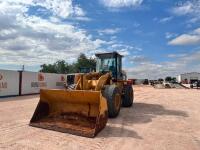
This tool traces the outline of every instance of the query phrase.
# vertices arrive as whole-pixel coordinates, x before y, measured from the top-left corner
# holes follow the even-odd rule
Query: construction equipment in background
[[[83,136],[88,137],[93,137],[105,127],[107,122],[108,117],[117,117],[120,111],[121,106],[128,107],[132,106],[133,102],[133,97],[134,95],[132,85],[128,84],[129,83],[126,79],[126,74],[122,70],[122,56],[116,52],[106,53],[96,54],[97,59],[96,70],[98,72],[92,72],[84,74],[76,74],[74,78],[74,84],[73,88],[69,88],[65,90],[44,89],[40,91],[40,100],[30,122],[31,126],[37,127],[69,133]]]
[[[190,84],[190,88],[197,88],[197,90],[200,86],[200,80],[196,80],[198,81],[194,81]]]

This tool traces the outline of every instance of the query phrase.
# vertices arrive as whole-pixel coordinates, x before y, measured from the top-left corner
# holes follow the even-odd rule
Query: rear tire
[[[109,118],[113,118],[117,117],[120,111],[121,103],[121,94],[119,88],[115,85],[109,85],[105,86],[105,89],[103,93],[104,97],[107,99],[108,109],[108,114]]]
[[[133,89],[131,85],[124,85],[124,90],[123,88],[124,94],[122,97],[123,101],[122,99],[122,106],[125,107],[131,107],[133,105],[134,95]]]

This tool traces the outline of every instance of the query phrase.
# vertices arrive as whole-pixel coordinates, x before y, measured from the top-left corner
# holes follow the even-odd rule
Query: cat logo
[[[3,78],[3,75],[0,74],[0,80],[4,79]]]
[[[44,75],[40,73],[38,75],[38,81],[44,81]]]
[[[63,76],[61,76],[61,82],[64,82],[65,81],[65,77]]]

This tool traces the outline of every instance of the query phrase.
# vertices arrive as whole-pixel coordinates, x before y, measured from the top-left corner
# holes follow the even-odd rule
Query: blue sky
[[[174,76],[186,72],[200,72],[200,0],[144,0],[86,0],[88,1],[79,0],[0,0],[0,68],[5,69],[19,70],[24,63],[26,70],[34,71],[38,71],[40,64],[47,63],[53,63],[59,59],[64,59],[70,63],[74,61],[80,53],[85,53],[88,57],[93,57],[95,52],[104,52],[117,51],[125,56],[123,62],[123,66],[127,73],[129,78],[150,78],[152,79],[169,75]]]

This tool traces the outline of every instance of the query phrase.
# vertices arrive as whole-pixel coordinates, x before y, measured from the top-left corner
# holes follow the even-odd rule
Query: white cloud
[[[98,32],[100,35],[107,34],[112,35],[117,33],[121,31],[121,29],[119,28],[112,28],[114,29],[110,28],[106,28],[108,29],[98,30]]]
[[[178,15],[184,15],[189,14],[195,11],[195,6],[193,2],[191,1],[186,1],[185,3],[179,4],[179,6],[173,8],[173,12]]]
[[[81,21],[91,21],[92,19],[84,16],[80,16],[78,17],[78,16],[73,18],[76,20]]]
[[[172,54],[167,57],[169,57],[174,59],[174,61],[169,61],[171,62],[166,61],[161,63],[157,63],[150,61],[149,60],[149,59],[142,56],[133,56],[133,59],[131,59],[137,63],[139,64],[135,65],[132,67],[125,68],[128,74],[128,78],[136,78],[142,79],[146,78],[153,79],[164,78],[167,76],[172,76],[176,77],[178,75],[182,73],[191,72],[200,72],[200,50],[197,50],[196,52],[184,54]]]
[[[41,6],[49,10],[50,11],[56,16],[63,18],[67,18],[71,16],[76,16],[81,17],[86,15],[86,13],[82,8],[77,5],[73,5],[72,0],[41,0],[43,1],[39,0],[33,0],[33,4],[36,6]]]
[[[143,64],[151,61],[150,60],[150,59],[144,56],[138,55],[134,56],[130,56],[129,58],[129,61],[132,63],[138,63]]]
[[[195,34],[199,34],[200,36],[200,28],[198,28],[195,30],[194,31]]]
[[[159,20],[160,23],[165,23],[170,21],[174,18],[171,16],[170,17],[166,17]]]
[[[136,28],[137,28],[141,26],[141,24],[137,22],[135,22],[131,25]]]
[[[171,58],[178,58],[187,56],[187,54],[185,53],[181,54],[169,54],[168,57]]]
[[[177,36],[177,34],[175,33],[166,32],[165,34],[165,38],[168,39],[169,39],[173,38]]]
[[[200,20],[200,0],[189,0],[181,3],[177,3],[179,4],[171,10],[172,12],[173,13],[178,16],[183,16],[185,15],[190,17],[189,21],[190,23],[194,23]]]
[[[75,15],[79,16],[82,17],[80,16],[85,16],[86,14],[85,10],[84,12],[83,9],[78,6],[76,6],[75,5],[74,10]]]
[[[24,64],[27,66],[38,66],[44,63],[52,63],[58,60],[63,59],[69,62],[74,61],[80,53],[85,53],[91,56],[96,52],[109,51],[115,50],[125,55],[129,55],[128,51],[133,47],[126,45],[114,49],[110,46],[119,43],[115,40],[105,41],[101,39],[95,38],[91,35],[87,33],[87,31],[67,22],[62,22],[62,17],[66,17],[68,16],[74,19],[80,19],[80,17],[84,17],[85,13],[81,12],[78,8],[75,16],[70,10],[65,15],[62,13],[68,10],[62,10],[58,11],[55,7],[56,3],[51,6],[50,3],[54,3],[49,1],[49,4],[41,4],[40,2],[35,1],[33,4],[33,1],[27,2],[10,0],[10,2],[2,2],[0,1],[0,44],[0,64],[13,66],[11,65],[20,65]],[[45,7],[45,8],[55,12],[56,13],[48,18],[50,19],[44,19],[39,16],[31,15],[27,14],[29,7],[35,6],[38,5]],[[102,31],[101,33],[113,35],[121,30],[117,28],[115,29],[107,29]],[[71,9],[77,7],[72,5]]]
[[[117,51],[123,55],[126,56],[124,55],[129,55],[131,51],[133,53],[138,53],[136,52],[142,51],[142,48],[135,46],[133,46],[125,44],[114,42],[113,43],[113,44],[109,46],[109,48],[108,49],[112,51]]]
[[[129,78],[138,79],[142,79],[146,78],[151,79],[158,78],[156,77],[160,76],[160,71],[159,71],[162,67],[162,66],[158,64],[148,63],[144,63],[133,67],[127,68],[125,68],[126,73],[127,71],[128,77]]]
[[[77,5],[73,5],[73,0],[4,0],[0,0],[1,4],[0,9],[1,7],[0,11],[4,11],[3,8],[8,8],[8,6],[5,7],[3,6],[9,4],[11,8],[12,7],[18,7],[22,8],[22,6],[25,12],[30,6],[39,6],[43,7],[49,11],[53,13],[53,15],[59,17],[63,18],[67,18],[73,16],[82,17],[86,15],[86,13],[81,7]],[[18,10],[21,11],[21,9]]]
[[[170,21],[174,18],[173,16],[169,16],[169,17],[160,18],[156,17],[153,18],[153,21],[160,23],[166,23]]]
[[[124,56],[128,56],[130,53],[128,50],[124,49],[116,51],[121,55]]]
[[[200,43],[200,36],[194,35],[190,35],[185,34],[181,35],[174,39],[169,42],[170,45],[192,45]]]
[[[51,9],[55,12],[55,15],[51,16],[50,19],[43,19],[38,16],[30,16],[26,13],[28,9],[28,7],[38,5],[41,1],[37,3],[32,1],[11,1],[0,1],[0,57],[0,64],[9,64],[16,65],[16,61],[18,65],[24,64],[27,65],[39,65],[43,63],[52,63],[59,59],[63,59],[70,62],[74,60],[81,52],[86,53],[100,49],[102,45],[108,44],[108,42],[99,39],[95,39],[90,35],[88,34],[86,30],[78,28],[71,24],[61,22],[59,18],[62,17],[66,17],[72,12],[68,12],[68,8],[65,8],[65,10],[54,8],[58,5],[57,2],[50,1],[42,6]],[[79,10],[77,10],[76,16],[81,16],[85,14]],[[64,4],[62,6],[58,6],[64,8]],[[77,6],[72,6],[73,9]]]
[[[169,45],[191,45],[200,44],[200,28],[197,29],[192,32],[187,34],[183,34],[175,38],[168,42]]]
[[[63,17],[61,18],[66,18],[70,16],[70,15],[74,13],[74,9],[75,9],[72,5],[72,1],[70,0],[43,0],[44,1],[38,0],[33,0],[33,2],[34,2],[36,6],[40,6],[44,7],[49,10],[53,12],[52,13],[56,16]]]
[[[104,6],[112,8],[116,8],[127,7],[136,7],[142,4],[143,0],[100,0],[101,4],[102,2]]]

